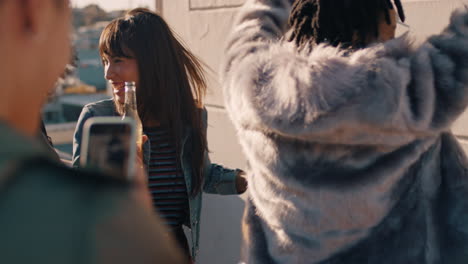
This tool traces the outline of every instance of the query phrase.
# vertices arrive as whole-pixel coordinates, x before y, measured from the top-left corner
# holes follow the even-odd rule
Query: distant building
[[[98,49],[100,35],[105,26],[110,22],[108,21],[104,21],[102,22],[98,22],[90,26],[82,26],[77,30],[75,38],[75,46],[78,58],[77,76],[80,80],[85,83],[96,87],[98,91],[106,91],[106,82],[103,76],[104,71]]]

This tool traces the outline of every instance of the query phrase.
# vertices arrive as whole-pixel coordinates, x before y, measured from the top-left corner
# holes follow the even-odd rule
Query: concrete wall
[[[168,22],[192,51],[204,60],[214,70],[209,79],[209,94],[207,100],[209,115],[209,146],[212,152],[212,160],[233,167],[243,167],[245,162],[235,136],[235,132],[226,115],[223,105],[222,93],[217,75],[221,60],[223,56],[222,51],[227,35],[230,30],[233,19],[238,8],[245,0],[156,0],[156,6]],[[200,257],[199,263],[237,263],[239,257],[240,221],[243,204],[242,200],[237,197],[224,197],[207,195],[204,204],[204,208],[202,216],[202,231]],[[464,3],[468,5],[468,0],[403,0],[408,19],[406,23],[412,26],[410,30],[416,39],[423,39],[428,35],[440,31],[447,23],[450,12]],[[464,114],[454,126],[454,132],[461,137],[468,137],[468,131],[465,120],[468,120],[468,114]],[[398,28],[401,33],[403,28]],[[465,147],[468,151],[468,143]]]

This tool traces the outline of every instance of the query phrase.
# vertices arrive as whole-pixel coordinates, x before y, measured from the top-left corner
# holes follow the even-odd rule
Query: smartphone
[[[134,120],[128,118],[122,119],[119,117],[94,117],[87,120],[83,127],[82,145],[81,150],[80,163],[83,168],[98,170],[110,176],[125,180],[131,180],[133,176],[136,157],[136,128]]]

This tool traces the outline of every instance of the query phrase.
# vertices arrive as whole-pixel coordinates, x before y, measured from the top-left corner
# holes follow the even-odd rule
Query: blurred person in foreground
[[[99,48],[105,71],[105,77],[110,83],[113,89],[113,99],[99,101],[85,105],[78,120],[74,136],[73,153],[73,165],[78,165],[80,160],[81,138],[84,123],[91,117],[102,116],[122,115],[125,100],[124,83],[130,81],[136,82],[136,92],[138,111],[142,124],[144,134],[148,136],[148,141],[144,148],[144,163],[148,173],[148,185],[152,198],[152,204],[174,235],[180,247],[191,261],[195,261],[198,252],[203,192],[226,195],[244,193],[246,186],[243,170],[233,170],[211,162],[208,153],[207,130],[207,113],[202,101],[206,90],[206,82],[201,61],[188,49],[184,46],[161,16],[147,9],[137,8],[128,12],[124,17],[113,20],[103,31],[100,38]],[[191,251],[183,229],[184,225],[191,229]]]
[[[57,160],[37,137],[39,130],[40,109],[46,98],[47,92],[62,72],[70,56],[70,10],[68,0],[0,0],[0,53],[5,63],[0,66],[0,80],[2,84],[0,95],[0,201],[0,263],[182,263],[174,241],[166,237],[167,232],[145,203],[144,197],[146,186],[134,185],[116,181],[100,175],[80,172],[67,168]]]
[[[250,263],[468,263],[468,167],[465,155],[449,129],[468,104],[468,16],[466,7],[452,14],[448,28],[419,46],[413,46],[406,36],[394,39],[397,15],[404,21],[403,9],[399,0],[247,0],[240,12],[228,42],[223,70],[226,107],[238,131],[239,138],[251,167],[248,177],[249,197],[243,224],[246,261]]]

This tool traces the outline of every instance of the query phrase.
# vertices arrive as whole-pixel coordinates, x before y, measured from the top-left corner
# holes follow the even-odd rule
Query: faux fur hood
[[[446,30],[416,48],[406,36],[348,54],[337,48],[321,45],[300,51],[294,44],[284,41],[283,37],[287,30],[286,22],[293,0],[248,0],[240,11],[226,49],[226,56],[222,70],[226,107],[237,130],[242,147],[251,167],[249,178],[250,205],[245,218],[246,229],[247,261],[253,263],[440,263],[442,251],[438,230],[442,227],[432,218],[435,213],[433,201],[438,201],[443,178],[440,168],[441,137],[468,104],[468,15],[465,9],[454,13]],[[388,241],[400,241],[405,236],[397,234],[405,230],[415,235],[414,241],[402,241],[400,245],[407,245],[408,249],[399,255],[398,245],[385,245],[382,234],[392,234]],[[339,256],[346,253],[356,254],[356,262],[338,262]],[[453,166],[463,167],[465,160],[461,158],[454,161]],[[419,222],[422,228],[406,229]],[[371,245],[374,240],[382,247]]]

